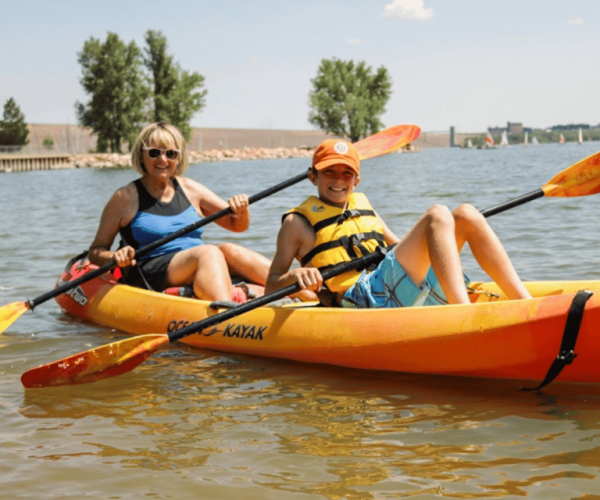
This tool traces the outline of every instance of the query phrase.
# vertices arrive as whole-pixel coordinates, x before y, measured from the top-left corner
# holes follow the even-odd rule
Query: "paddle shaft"
[[[183,328],[172,332],[168,334],[169,342],[177,341],[185,337],[198,332],[244,313],[285,297],[301,290],[299,283],[294,283],[278,290],[252,300]],[[338,265],[322,273],[323,280],[325,281],[333,277],[354,269],[366,268],[370,265],[381,261],[385,256],[386,252],[380,249],[367,255]],[[388,247],[386,251],[392,248]]]
[[[137,250],[134,258],[138,259],[163,245],[176,239],[190,232],[234,212],[228,207],[217,212],[149,244]],[[32,300],[28,301],[31,309],[42,303],[82,284],[95,278],[100,276],[116,267],[117,263],[113,260],[100,267],[72,281],[70,281]],[[304,180],[308,177],[308,172],[306,172],[249,197],[249,205]]]
[[[531,192],[498,205],[493,206],[481,211],[481,214],[486,218],[526,203],[542,197],[545,195],[544,190],[540,188]]]
[[[570,166],[557,174],[541,188],[498,205],[486,209],[480,212],[486,217],[488,217],[528,202],[545,196],[552,197],[575,197],[592,195],[600,192],[600,151]]]

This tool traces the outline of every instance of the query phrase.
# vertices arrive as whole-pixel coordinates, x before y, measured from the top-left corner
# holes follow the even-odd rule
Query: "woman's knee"
[[[248,251],[243,247],[239,245],[232,243],[222,243],[217,247],[229,265],[235,265],[235,263],[246,258]]]
[[[238,252],[239,252],[239,245],[232,243],[222,243],[218,245],[218,248],[223,254],[228,255],[233,255]]]
[[[194,255],[198,264],[198,267],[209,264],[212,265],[219,262],[224,262],[224,256],[218,245],[206,244],[196,247],[194,250]]]

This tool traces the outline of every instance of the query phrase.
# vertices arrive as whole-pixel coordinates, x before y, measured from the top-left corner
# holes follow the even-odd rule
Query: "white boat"
[[[495,148],[496,146],[495,142],[489,131],[488,130],[486,137],[486,147],[489,148]]]
[[[467,147],[469,148],[473,148],[473,145],[471,139],[468,139],[467,142]]]
[[[524,144],[525,146],[529,145],[528,138],[528,132],[525,132],[524,137]]]
[[[502,133],[500,146],[508,146],[509,144],[508,142],[507,131],[503,131]]]
[[[538,139],[534,136],[532,138],[532,145],[539,145],[539,143]]]
[[[565,140],[563,135],[561,132],[559,136],[559,141],[557,141],[561,144],[565,144]]]
[[[582,130],[583,129],[579,128],[578,137],[578,144],[582,145],[581,144],[583,143],[583,139]]]

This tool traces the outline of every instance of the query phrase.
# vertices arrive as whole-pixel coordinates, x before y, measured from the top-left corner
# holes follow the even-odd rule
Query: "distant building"
[[[510,133],[523,133],[523,125],[522,123],[518,123],[508,122],[507,125],[507,132]]]
[[[521,122],[507,122],[507,127],[488,127],[488,131],[492,134],[501,134],[505,132],[510,133],[523,133],[526,131],[531,131],[531,128],[525,128]]]
[[[568,124],[566,125],[556,125],[551,127],[551,130],[556,131],[577,130],[580,128],[584,130],[589,130],[591,125],[587,124]]]

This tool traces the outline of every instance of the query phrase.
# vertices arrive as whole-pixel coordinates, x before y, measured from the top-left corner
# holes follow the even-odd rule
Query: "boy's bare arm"
[[[290,214],[284,220],[278,235],[276,252],[271,265],[267,281],[265,293],[269,293],[294,283],[298,283],[302,290],[309,290],[320,291],[322,283],[322,278],[318,269],[311,267],[302,267],[289,271],[294,259],[300,260],[314,245],[315,236],[312,228],[303,217],[296,214]]]

